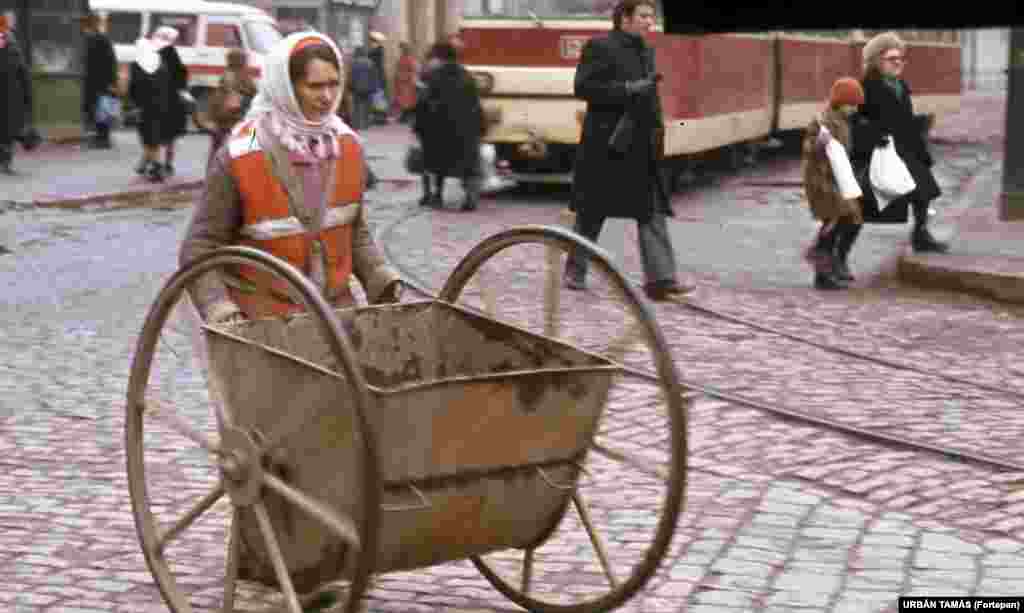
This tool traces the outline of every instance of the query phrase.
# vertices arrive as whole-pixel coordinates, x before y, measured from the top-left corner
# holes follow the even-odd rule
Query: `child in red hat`
[[[803,183],[811,214],[822,223],[814,245],[804,254],[815,268],[814,286],[818,289],[843,289],[853,278],[847,263],[849,253],[858,236],[863,222],[859,188],[855,182],[843,181],[842,187],[837,180],[834,164],[849,166],[849,155],[851,148],[849,118],[864,100],[863,90],[858,80],[851,78],[840,78],[833,84],[826,107],[821,115],[812,120],[806,130],[803,142]],[[848,172],[841,179],[852,179],[852,171]],[[834,147],[833,142],[840,144],[842,149]]]

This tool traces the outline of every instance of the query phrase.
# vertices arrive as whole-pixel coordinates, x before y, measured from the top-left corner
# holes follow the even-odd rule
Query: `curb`
[[[1024,273],[1018,272],[1024,268],[1024,259],[1019,262],[988,259],[977,257],[944,254],[940,255],[902,256],[899,261],[899,275],[903,280],[922,287],[960,291],[1011,303],[1024,304]],[[1013,267],[1013,270],[999,270],[1003,267]]]
[[[97,193],[67,198],[39,199],[32,201],[31,205],[37,208],[77,209],[102,204],[102,208],[118,209],[139,206],[150,206],[165,205],[173,202],[184,194],[192,192],[202,188],[204,179],[181,182],[156,188],[150,187],[142,187],[115,192]]]
[[[899,257],[897,268],[901,281],[919,287],[958,291],[1006,302],[1024,304],[1024,258],[957,253],[937,254],[917,254],[907,251]],[[958,201],[954,206],[959,212],[951,221],[955,235],[967,241],[972,241],[972,233],[968,231],[961,232],[961,224],[966,224],[971,208],[978,207],[997,206],[995,195],[999,190],[999,182],[994,174],[1003,166],[1000,160],[970,178]],[[983,234],[977,240],[983,240]]]

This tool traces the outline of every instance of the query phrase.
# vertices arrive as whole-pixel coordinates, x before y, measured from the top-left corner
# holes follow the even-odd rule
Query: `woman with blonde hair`
[[[913,210],[914,226],[910,237],[913,249],[918,252],[946,252],[949,246],[936,240],[927,229],[930,203],[942,193],[931,170],[934,161],[926,141],[925,122],[914,114],[911,89],[902,76],[907,60],[906,43],[894,32],[886,32],[869,39],[863,50],[864,73],[862,83],[865,98],[854,123],[854,167],[862,169],[868,167],[874,148],[893,140],[896,151],[907,167],[917,187],[914,191],[891,202],[881,212],[871,189],[864,189],[864,213],[866,221],[905,223],[908,217],[908,208]]]

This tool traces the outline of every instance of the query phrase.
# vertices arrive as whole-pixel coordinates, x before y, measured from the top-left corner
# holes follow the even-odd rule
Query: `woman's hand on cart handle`
[[[215,303],[207,309],[207,318],[210,324],[217,325],[233,325],[245,321],[246,319],[243,313],[235,303],[228,300]]]

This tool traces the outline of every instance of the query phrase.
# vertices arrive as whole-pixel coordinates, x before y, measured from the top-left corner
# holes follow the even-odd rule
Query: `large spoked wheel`
[[[507,230],[482,241],[456,266],[441,292],[439,299],[480,312],[503,323],[514,325],[604,357],[620,367],[589,450],[581,460],[577,482],[550,485],[567,491],[566,507],[542,542],[524,543],[522,549],[498,552],[472,559],[482,574],[504,595],[529,611],[568,613],[612,610],[631,598],[651,580],[669,550],[684,499],[687,431],[686,402],[669,350],[648,306],[597,246],[571,232],[553,227],[531,226]],[[570,253],[577,253],[573,261],[586,263],[586,277],[580,277],[578,265],[569,267],[586,286],[567,287],[565,275]]]
[[[259,610],[298,612],[314,602],[334,601],[331,611],[355,612],[373,571],[379,521],[379,484],[374,444],[364,417],[372,399],[340,320],[312,284],[290,265],[263,252],[242,246],[218,250],[179,270],[164,286],[149,312],[137,344],[128,385],[126,427],[127,472],[134,518],[144,557],[167,605],[173,612]],[[295,299],[302,302],[346,382],[360,449],[351,452],[358,463],[352,487],[363,498],[351,504],[358,512],[346,513],[321,500],[322,493],[296,487],[275,463],[287,442],[323,416],[308,414],[282,403],[280,416],[266,432],[251,428],[222,401],[224,394],[206,374],[206,355],[187,290],[198,278],[239,265],[249,265],[286,280]],[[291,577],[285,554],[292,545],[319,538],[345,548],[351,581],[344,585],[305,587]],[[256,526],[248,532],[272,567],[271,580],[244,581],[246,539],[242,525]],[[292,523],[279,521],[292,512],[322,527],[324,535],[287,533]],[[252,393],[273,393],[273,381],[266,388]]]

